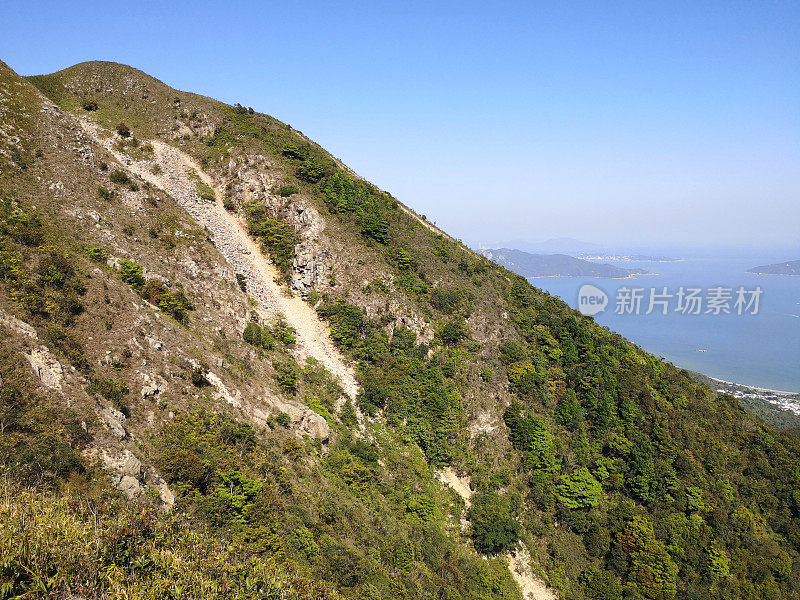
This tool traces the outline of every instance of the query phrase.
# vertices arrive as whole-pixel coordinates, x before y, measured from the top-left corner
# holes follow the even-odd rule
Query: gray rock
[[[42,346],[33,349],[26,356],[35,374],[44,385],[52,389],[60,389],[63,378],[63,369],[59,361],[52,356],[47,348]]]
[[[101,413],[102,417],[111,430],[113,435],[119,439],[123,439],[128,435],[123,425],[125,424],[126,418],[122,412],[113,407],[108,407]]]
[[[117,488],[128,496],[133,497],[141,491],[142,487],[138,479],[124,474],[120,479],[116,486]]]

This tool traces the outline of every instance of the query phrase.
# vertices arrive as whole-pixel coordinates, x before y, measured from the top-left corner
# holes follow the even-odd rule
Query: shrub
[[[296,186],[292,185],[284,185],[279,188],[279,195],[282,197],[289,197],[299,192],[299,190]]]
[[[288,414],[284,412],[280,412],[277,416],[277,423],[284,427],[288,427],[290,423],[290,418]]]
[[[330,322],[331,334],[335,342],[339,345],[345,348],[353,348],[361,337],[365,329],[366,323],[363,313],[359,307],[346,303],[342,300],[335,303],[326,303],[318,308],[319,314],[324,317]]]
[[[108,190],[105,186],[98,186],[98,196],[102,199],[108,201],[112,200],[114,195],[113,191]]]
[[[284,344],[290,346],[294,344],[296,340],[296,329],[288,325],[283,316],[279,316],[275,321],[273,325],[272,332],[275,338],[276,338]]]
[[[288,273],[293,258],[297,241],[297,235],[291,225],[287,222],[278,218],[267,216],[267,210],[263,203],[257,202],[250,202],[246,207],[249,231],[253,235],[260,238],[264,247],[280,270],[284,273]]]
[[[341,214],[346,213],[352,213],[357,224],[361,226],[362,235],[379,243],[385,244],[390,241],[388,233],[388,223],[383,216],[379,206],[378,198],[369,184],[351,177],[341,172],[337,172],[323,180],[320,184],[320,189],[325,196],[326,202],[332,212]]]
[[[261,342],[262,328],[255,322],[252,321],[247,324],[243,333],[243,338],[245,342],[255,345],[260,345]]]
[[[513,340],[502,343],[499,347],[501,363],[508,365],[524,360],[527,355],[526,349],[518,341]]]
[[[117,169],[110,173],[109,177],[111,182],[117,184],[126,186],[133,182],[124,171]]]
[[[108,252],[103,248],[89,248],[86,252],[92,260],[103,263],[108,259]]]
[[[255,322],[251,321],[246,327],[243,333],[243,340],[253,345],[262,347],[266,350],[272,350],[274,347],[274,339],[273,334],[267,326],[263,328]]]
[[[261,336],[260,341],[261,347],[267,350],[273,350],[275,343],[273,333],[266,327],[261,330]],[[295,340],[292,338],[292,342]]]
[[[432,290],[430,296],[431,305],[437,310],[445,314],[449,315],[458,310],[461,306],[462,292],[456,289],[436,287]]]
[[[121,259],[118,264],[119,268],[119,278],[125,283],[135,289],[140,289],[145,285],[146,281],[143,275],[143,271],[141,266],[127,259]]]
[[[242,292],[246,292],[247,291],[246,280],[245,276],[241,273],[237,273],[236,275],[236,279],[238,287],[239,287]]]
[[[191,381],[194,386],[202,388],[211,385],[206,376],[208,372],[203,368],[198,366],[193,368],[191,372],[190,377]]]
[[[132,135],[130,129],[125,123],[121,123],[117,125],[116,130],[119,135],[124,138],[128,138]]]
[[[556,495],[560,502],[566,507],[570,509],[580,509],[589,508],[597,505],[602,494],[601,484],[593,477],[586,467],[582,467],[570,475],[564,475],[560,477],[556,489]]]
[[[198,195],[201,200],[208,201],[212,202],[215,201],[215,194],[213,189],[198,177],[195,183]]]
[[[96,101],[92,99],[87,98],[82,101],[82,108],[87,111],[97,111],[99,107]]]
[[[41,220],[38,215],[28,215],[20,211],[15,211],[6,218],[0,221],[0,234],[7,235],[16,242],[22,245],[32,247],[39,247],[44,241],[45,236],[44,228]]]
[[[130,391],[126,383],[123,381],[118,382],[110,378],[105,378],[92,380],[87,387],[87,391],[91,394],[99,394],[111,403],[126,416],[130,416],[130,408],[127,401],[127,397]]]
[[[167,314],[175,318],[178,322],[185,323],[188,317],[188,312],[194,308],[180,288],[174,292],[170,292],[163,282],[155,279],[148,279],[141,293],[144,298]]]
[[[235,203],[231,197],[226,196],[223,200],[223,207],[230,212],[236,212],[237,208]]]

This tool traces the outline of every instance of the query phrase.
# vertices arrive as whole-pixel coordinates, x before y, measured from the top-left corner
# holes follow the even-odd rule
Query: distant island
[[[502,248],[500,249],[487,249],[480,251],[483,255],[498,264],[525,277],[587,277],[610,278],[628,278],[636,275],[649,274],[644,269],[627,269],[603,263],[596,263],[562,254],[535,254],[514,249]]]
[[[664,256],[656,256],[637,254],[628,255],[606,254],[586,254],[582,253],[577,256],[584,260],[588,260],[593,261],[598,260],[602,261],[623,262],[655,262],[659,263],[670,262],[679,262],[681,259]]]
[[[761,274],[777,275],[800,276],[800,260],[786,262],[754,267],[748,270],[748,273]]]

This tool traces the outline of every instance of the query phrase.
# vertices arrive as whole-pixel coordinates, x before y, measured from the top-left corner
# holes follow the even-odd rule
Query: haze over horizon
[[[528,3],[453,3],[388,5],[352,3],[336,7],[314,2],[295,5],[245,2],[230,6],[194,3],[103,5],[30,2],[24,6],[0,6],[0,58],[21,74],[49,73],[85,60],[108,60],[130,64],[175,87],[250,106],[294,125],[359,172],[456,236],[469,240],[575,238],[604,243],[623,238],[627,244],[681,245],[794,243],[800,214],[800,72],[800,6],[796,2],[642,5],[620,4],[529,7]],[[236,28],[237,36],[218,36],[220,28]]]

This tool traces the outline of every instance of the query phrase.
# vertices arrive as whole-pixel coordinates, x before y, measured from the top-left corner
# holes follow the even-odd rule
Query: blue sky
[[[534,240],[566,236],[598,242],[674,244],[800,242],[800,2],[786,2],[408,2],[398,3],[366,2],[7,2],[0,4],[0,58],[21,74],[48,73],[84,60],[103,59],[131,64],[178,88],[246,105],[273,115],[309,135],[369,179],[465,241]]]

